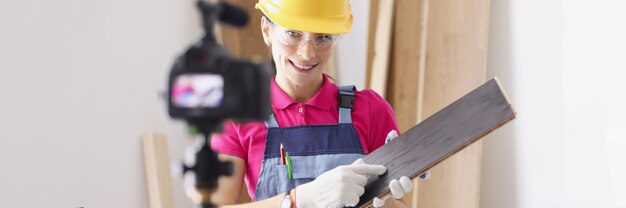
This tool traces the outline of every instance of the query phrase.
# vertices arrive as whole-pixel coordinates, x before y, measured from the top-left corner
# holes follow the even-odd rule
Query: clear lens
[[[313,40],[313,45],[316,50],[321,50],[330,48],[337,40],[340,36],[336,34],[315,34],[302,32],[294,30],[290,30],[277,25],[273,23],[274,32],[277,36],[281,43],[288,46],[299,46],[305,43],[310,40]]]

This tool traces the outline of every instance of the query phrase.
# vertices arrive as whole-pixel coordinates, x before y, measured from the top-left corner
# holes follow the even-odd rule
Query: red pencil
[[[286,164],[285,161],[285,156],[283,144],[281,142],[280,147],[281,163],[281,165],[285,165]]]

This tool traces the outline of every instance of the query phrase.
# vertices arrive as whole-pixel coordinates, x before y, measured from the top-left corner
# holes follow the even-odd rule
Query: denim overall
[[[352,123],[351,112],[355,86],[341,86],[339,90],[339,109],[338,124],[316,125],[306,125],[283,128],[279,127],[273,113],[266,123],[267,129],[266,145],[254,200],[258,201],[278,195],[302,184],[308,183],[323,173],[341,165],[351,164],[357,159],[364,156],[362,144]],[[287,165],[281,165],[280,144],[284,145],[284,151],[289,153],[291,159],[293,180],[288,180],[288,170]]]

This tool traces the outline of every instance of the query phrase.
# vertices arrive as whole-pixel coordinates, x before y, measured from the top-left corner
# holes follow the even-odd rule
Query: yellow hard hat
[[[348,0],[260,0],[254,7],[260,10],[274,23],[289,29],[307,32],[331,34],[341,34],[349,32],[352,26],[353,18],[351,11],[351,6]]]

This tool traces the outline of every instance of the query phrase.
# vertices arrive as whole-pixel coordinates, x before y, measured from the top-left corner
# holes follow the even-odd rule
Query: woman
[[[261,24],[262,35],[271,53],[276,72],[271,84],[272,116],[266,123],[256,122],[241,124],[225,122],[223,134],[213,136],[211,146],[223,158],[232,161],[236,170],[233,176],[219,181],[220,191],[212,200],[218,204],[235,204],[239,198],[240,188],[244,180],[254,203],[232,207],[322,207],[355,206],[363,192],[368,176],[383,174],[386,170],[384,166],[364,164],[361,158],[384,144],[388,132],[398,130],[392,109],[386,101],[372,90],[354,91],[353,87],[338,87],[322,72],[331,56],[335,45],[340,35],[349,32],[352,24],[350,5],[347,0],[260,0],[256,7],[264,13]],[[399,197],[411,189],[406,185],[393,195]],[[399,187],[397,179],[394,187]]]

